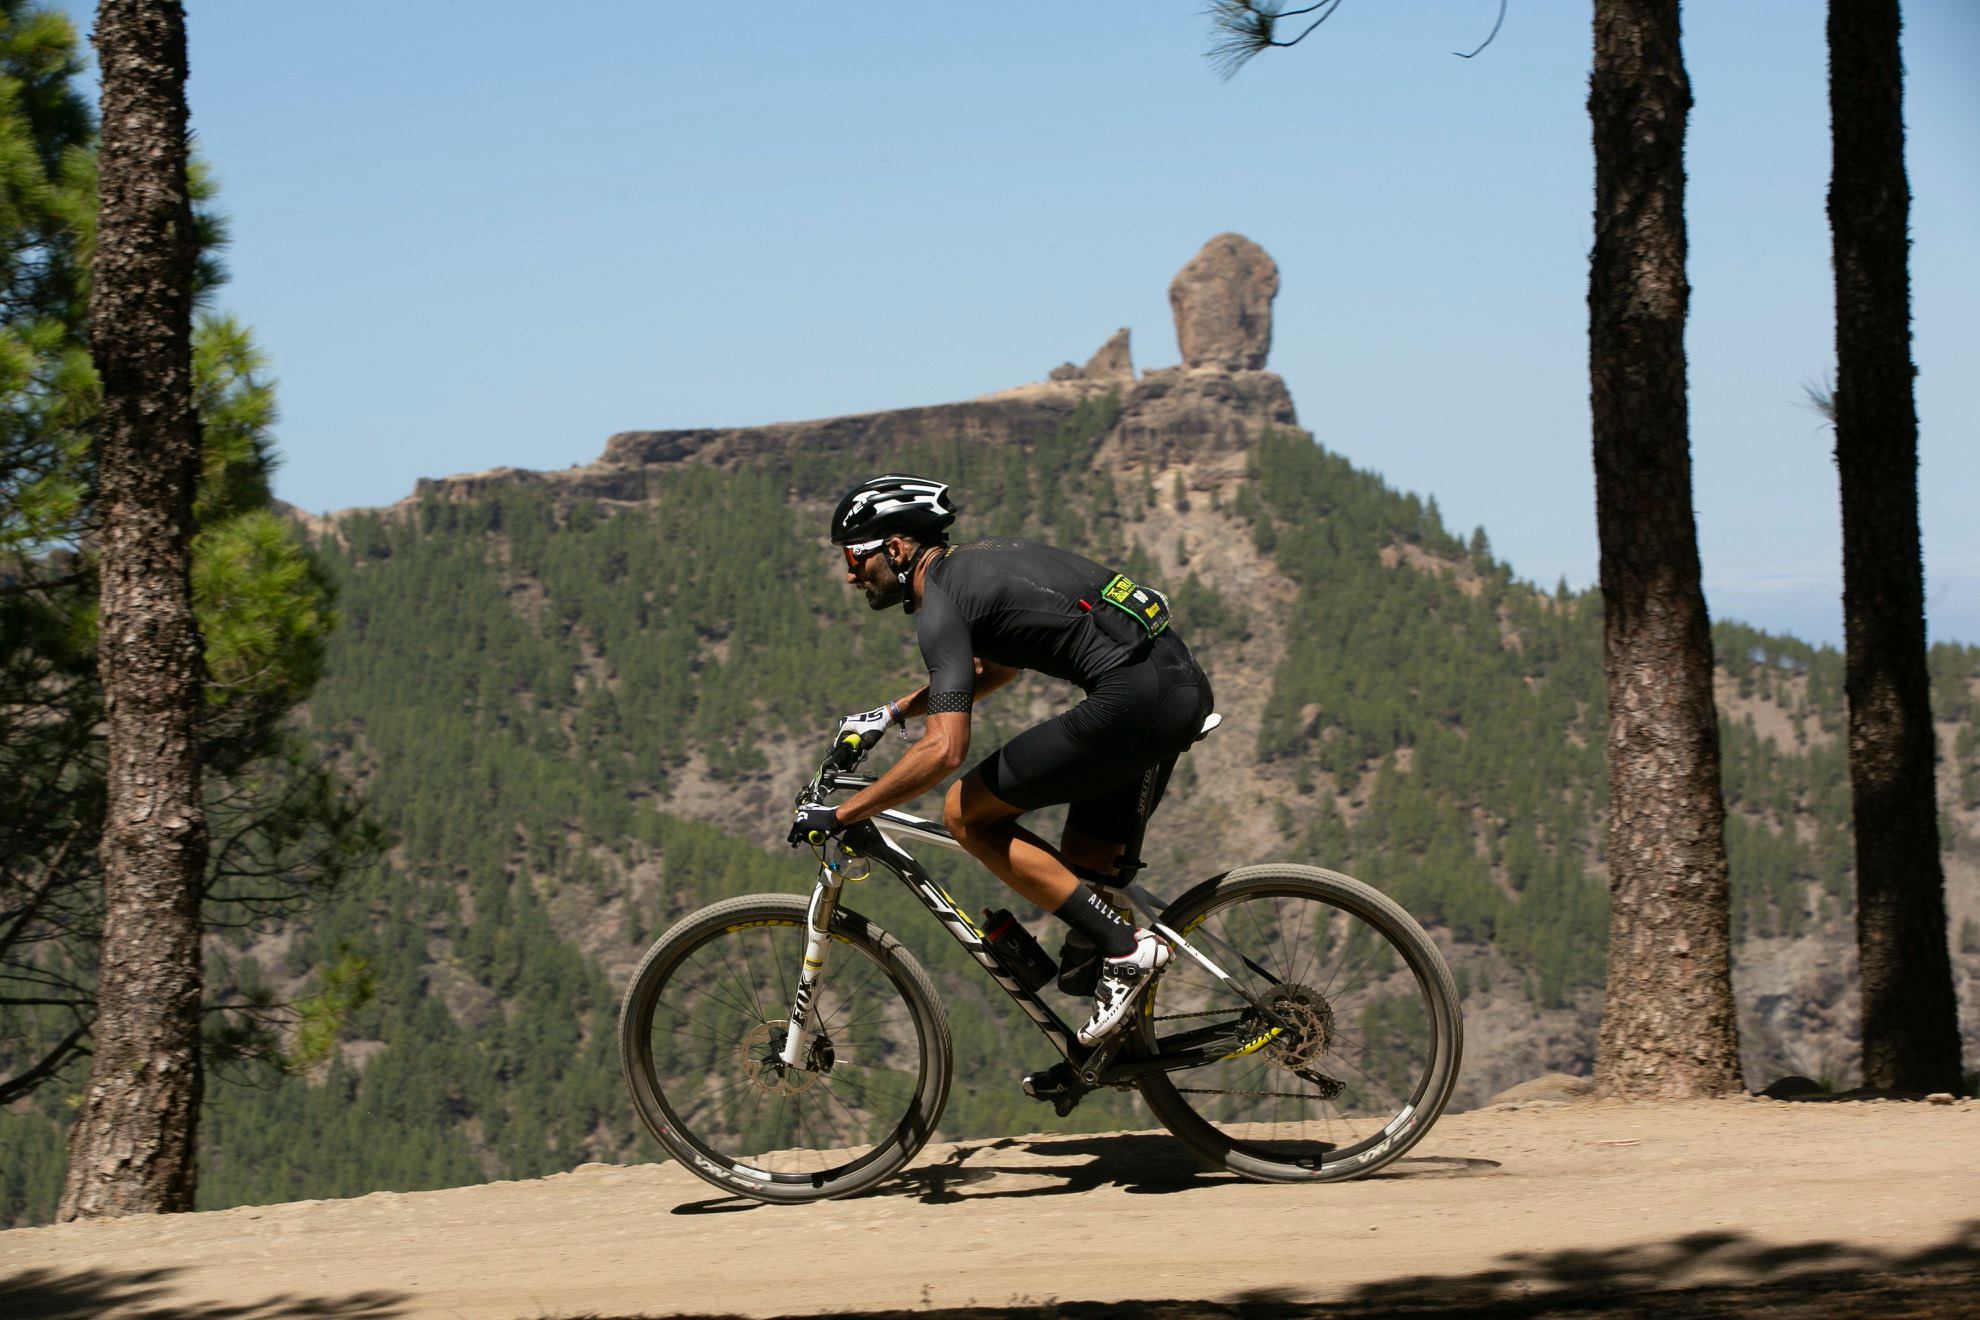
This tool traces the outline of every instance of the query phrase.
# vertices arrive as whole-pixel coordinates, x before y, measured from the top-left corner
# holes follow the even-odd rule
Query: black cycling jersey
[[[994,796],[1023,810],[1071,802],[1066,828],[1102,840],[1126,844],[1157,799],[1177,756],[1194,740],[1215,703],[1209,682],[1174,626],[1153,637],[1127,613],[1101,600],[1114,573],[1088,558],[1034,542],[993,537],[958,546],[930,568],[916,615],[918,636],[929,671],[929,713],[969,711],[974,691],[974,657],[1069,680],[1088,694],[1077,706],[1011,738],[974,770]]]
[[[1096,604],[1114,572],[1082,556],[1039,543],[1011,538],[986,538],[955,547],[929,568],[916,617],[919,644],[929,672],[929,711],[967,711],[974,693],[974,658],[1066,679],[1087,692],[1104,675],[1147,652],[1148,641],[1136,633],[1134,621],[1110,606]]]

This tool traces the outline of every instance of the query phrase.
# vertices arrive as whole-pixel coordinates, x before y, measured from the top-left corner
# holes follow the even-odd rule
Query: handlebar
[[[849,733],[828,751],[813,777],[797,795],[794,805],[798,807],[822,801],[828,786],[826,781],[829,776],[855,769],[881,740],[877,732],[869,735]]]
[[[850,770],[857,766],[864,757],[879,741],[878,735],[873,735],[870,742],[865,736],[855,733],[850,733],[836,744],[826,756],[823,767],[835,770]]]

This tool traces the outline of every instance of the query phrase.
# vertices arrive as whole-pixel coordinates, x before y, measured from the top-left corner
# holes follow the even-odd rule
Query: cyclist
[[[877,733],[925,714],[926,734],[874,783],[835,807],[814,804],[799,811],[793,837],[816,831],[828,835],[924,793],[961,766],[969,748],[972,704],[1026,668],[1070,681],[1086,693],[1077,706],[1015,736],[950,788],[942,820],[964,849],[1022,897],[1051,912],[1070,928],[1060,985],[1085,944],[1101,954],[1092,1013],[1077,1036],[1090,1045],[1114,1030],[1172,951],[1155,933],[1132,926],[1086,880],[1106,885],[1140,819],[1145,775],[1154,768],[1156,793],[1177,756],[1197,737],[1214,704],[1209,681],[1170,622],[1164,597],[1086,558],[1036,542],[1002,537],[949,544],[956,509],[944,483],[909,475],[887,473],[848,490],[831,516],[830,539],[843,550],[845,576],[877,611],[899,604],[914,620],[929,682],[905,697],[840,721],[839,732]],[[1071,804],[1057,849],[1018,823],[1027,811],[1062,802]],[[1026,1079],[1027,1090],[1053,1084],[1038,1074]]]

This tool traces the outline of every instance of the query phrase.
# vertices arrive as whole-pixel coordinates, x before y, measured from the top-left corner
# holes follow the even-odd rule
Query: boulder
[[[1276,264],[1261,247],[1241,235],[1226,232],[1211,239],[1177,275],[1171,286],[1170,297],[1183,364],[1191,369],[1256,370],[1264,368],[1271,347],[1272,303],[1280,287]]]
[[[1563,1103],[1588,1097],[1593,1093],[1593,1081],[1588,1078],[1556,1073],[1541,1076],[1519,1084],[1498,1093],[1490,1098],[1487,1105],[1514,1104],[1537,1101],[1551,1101]]]

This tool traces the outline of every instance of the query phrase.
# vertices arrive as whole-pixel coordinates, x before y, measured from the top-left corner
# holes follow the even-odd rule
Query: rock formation
[[[1236,233],[1214,237],[1177,277],[1170,290],[1185,364],[1135,375],[1128,328],[1115,332],[1082,367],[1067,363],[1053,370],[1049,382],[1018,386],[968,401],[808,421],[737,427],[622,432],[611,437],[598,461],[562,471],[537,472],[508,468],[419,481],[413,496],[395,506],[408,511],[424,501],[466,502],[501,487],[525,486],[543,489],[560,498],[635,504],[650,498],[649,479],[680,463],[731,469],[794,453],[837,458],[855,467],[934,437],[990,446],[1028,447],[1066,423],[1082,403],[1112,393],[1121,407],[1115,426],[1102,442],[1113,460],[1162,466],[1242,451],[1265,429],[1298,430],[1297,416],[1283,380],[1261,369],[1269,350],[1271,303],[1277,291],[1277,268],[1264,250]]]
[[[1132,381],[1134,374],[1130,350],[1130,330],[1123,326],[1095,352],[1083,368],[1082,375],[1089,380],[1117,380]]]
[[[1130,330],[1124,327],[1119,330],[1081,367],[1068,362],[1052,370],[1048,378],[1053,382],[1086,381],[1131,383],[1134,378],[1130,349]]]
[[[1177,275],[1169,290],[1184,367],[1197,369],[1258,370],[1264,367],[1271,345],[1271,306],[1279,287],[1277,267],[1265,250],[1241,235],[1226,232],[1211,239]]]

